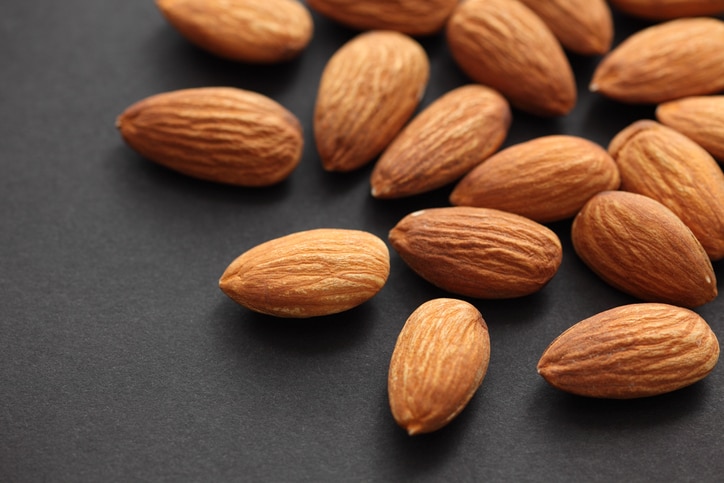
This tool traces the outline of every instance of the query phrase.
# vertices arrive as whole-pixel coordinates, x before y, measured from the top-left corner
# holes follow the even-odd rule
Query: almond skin
[[[447,30],[447,40],[452,56],[463,71],[474,81],[492,87],[506,96],[513,106],[536,115],[547,116],[565,115],[572,110],[576,102],[576,85],[570,64],[559,42],[541,19],[530,9],[516,0],[468,0],[459,4],[448,21]]]
[[[655,104],[690,96],[716,93],[724,89],[724,22],[714,18],[687,18],[669,21],[646,28],[630,36],[606,56],[596,68],[590,86],[591,90],[613,99],[628,103]]]
[[[396,198],[424,193],[444,186],[458,179],[498,149],[507,135],[512,119],[508,102],[495,90],[479,85],[467,85],[453,90],[439,98],[411,121],[382,154],[376,164],[371,176],[372,195],[377,198]]]
[[[401,33],[389,31],[371,31],[359,35],[342,46],[329,60],[322,74],[314,112],[314,133],[317,147],[324,169],[328,171],[352,171],[368,163],[383,151],[412,116],[425,90],[429,76],[429,63],[426,53],[415,40]]]
[[[709,258],[701,245],[689,228],[670,210],[657,201],[640,194],[620,191],[607,191],[598,194],[589,200],[573,221],[571,233],[574,250],[587,266],[612,286],[646,302],[658,302],[696,308],[714,299],[717,295],[716,278]]]
[[[724,162],[724,95],[717,96],[693,96],[660,104],[656,110],[656,117],[659,122],[672,128],[682,133],[700,145],[721,162]]]
[[[306,318],[343,312],[359,305],[376,295],[386,282],[389,274],[389,252],[385,243],[374,235],[360,230],[330,229],[323,228],[295,233],[265,242],[250,249],[234,260],[223,273],[219,283],[221,290],[234,301],[253,311],[274,316],[288,318]]]
[[[561,135],[550,135],[511,146],[491,156],[470,172],[459,182],[450,195],[450,202],[454,205],[492,208],[522,215],[540,223],[551,222],[573,217],[591,197],[599,192],[618,188],[620,180],[616,164],[606,151],[598,145],[580,137]]]
[[[531,294],[543,288],[557,272],[562,259],[562,248],[557,235],[546,227],[521,216],[493,209],[465,207],[445,207],[418,211],[406,216],[390,231],[389,242],[410,268],[427,281],[444,290],[460,295],[486,299],[513,298]]]
[[[126,143],[144,157],[166,167],[192,177],[222,183],[250,187],[269,186],[285,180],[297,166],[302,156],[303,138],[301,125],[294,115],[272,99],[254,92],[224,87],[186,89],[158,94],[142,100],[130,106],[118,117],[116,125]]]
[[[578,395],[598,398],[627,399],[654,396],[677,390],[690,385],[706,377],[716,365],[719,355],[719,342],[707,322],[692,310],[665,304],[644,303],[627,305],[608,310],[581,321],[564,332],[550,344],[541,357],[537,366],[538,372],[549,384],[561,390]]]
[[[393,30],[412,35],[427,35],[435,33],[442,29],[447,19],[457,4],[459,0],[432,0],[418,1],[396,0],[307,0],[307,5],[312,9],[346,26],[360,30]]]
[[[396,422],[411,435],[427,433],[443,428],[462,411],[480,386],[487,371],[490,355],[490,343],[487,325],[479,311],[472,305],[461,300],[442,298],[428,301],[416,309],[407,320],[397,340],[391,360],[388,377],[388,392],[391,411]]]
[[[210,53],[229,60],[253,63],[274,63],[289,60],[297,56],[308,46],[313,34],[313,23],[310,13],[301,2],[293,0],[156,0],[157,6],[169,23],[181,33],[187,40]]]
[[[672,19],[681,17],[712,16],[724,13],[724,0],[610,0],[610,3],[619,10],[633,16],[653,20],[659,20]]]

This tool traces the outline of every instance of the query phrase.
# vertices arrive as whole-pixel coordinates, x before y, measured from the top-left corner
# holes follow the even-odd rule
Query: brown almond
[[[396,422],[411,435],[427,433],[443,428],[462,411],[480,386],[487,371],[490,355],[490,343],[487,325],[479,311],[472,304],[459,300],[442,298],[428,301],[420,306],[410,315],[398,337],[390,363],[388,378],[388,394],[391,411]]]
[[[424,49],[413,39],[401,33],[390,31],[371,31],[359,35],[345,44],[331,57],[323,71],[314,112],[314,133],[317,147],[324,169],[331,171],[349,171],[362,167],[381,153],[388,145],[412,116],[425,90],[429,76],[429,62]]]
[[[682,133],[700,145],[721,162],[724,162],[724,95],[712,96],[693,96],[660,104],[655,111],[658,121]]]
[[[672,19],[681,17],[712,16],[724,13],[724,0],[610,0],[610,3],[617,9],[630,15],[652,20],[659,20]]]
[[[550,344],[539,360],[537,368],[539,374],[552,386],[569,393],[596,398],[627,399],[659,395],[680,389],[703,379],[713,370],[719,358],[719,344],[715,334],[705,320],[691,310],[666,304],[645,303],[626,305],[608,310],[581,321],[564,332]]]
[[[612,286],[646,302],[658,302],[696,308],[714,299],[717,295],[716,278],[709,258],[701,245],[689,228],[669,209],[657,201],[643,195],[620,191],[607,191],[598,194],[589,200],[573,221],[571,233],[574,250],[587,266]]]
[[[297,117],[272,99],[254,92],[234,88],[215,87],[186,89],[158,94],[139,101],[126,109],[118,118],[116,124],[126,143],[143,156],[163,166],[193,177],[216,182],[251,187],[272,185],[286,179],[296,167],[301,159],[303,143],[302,129]]]
[[[444,186],[458,179],[498,149],[507,135],[511,121],[511,112],[507,101],[495,90],[479,85],[467,85],[453,90],[439,98],[411,121],[382,154],[376,164],[371,176],[372,195],[377,198],[396,198],[424,193]]]
[[[601,146],[580,137],[563,135],[552,135],[538,138],[511,146],[491,156],[470,172],[459,182],[450,195],[450,202],[454,205],[493,208],[522,215],[540,223],[551,222],[573,217],[593,195],[599,192],[618,188],[620,181],[617,165]]]
[[[562,250],[560,241],[555,233],[546,227],[521,216],[493,209],[465,207],[446,207],[423,210],[407,215],[390,231],[389,242],[410,268],[427,281],[444,290],[460,295],[485,299],[512,298],[531,294],[543,288],[557,272],[562,259]]]

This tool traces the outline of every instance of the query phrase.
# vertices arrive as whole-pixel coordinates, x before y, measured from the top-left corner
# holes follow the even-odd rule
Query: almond
[[[511,112],[507,101],[495,90],[479,85],[466,85],[453,90],[439,98],[411,121],[382,154],[375,166],[371,176],[372,196],[379,198],[395,198],[419,194],[436,189],[455,181],[498,149],[505,139],[511,123]]]
[[[393,30],[412,35],[427,35],[435,33],[442,29],[447,19],[457,4],[459,0],[431,0],[419,1],[397,0],[307,0],[307,5],[311,8],[335,21],[352,28],[362,30]]]
[[[427,281],[444,290],[460,295],[486,299],[518,297],[531,294],[543,288],[558,270],[562,259],[562,250],[560,241],[555,233],[546,227],[521,216],[493,209],[465,207],[445,207],[418,211],[406,216],[390,231],[389,242],[410,268]]]
[[[244,186],[268,186],[286,179],[296,167],[301,159],[303,144],[302,128],[297,118],[280,104],[258,93],[232,88],[217,87],[187,89],[158,94],[142,100],[128,107],[117,119],[117,126],[126,143],[143,156],[163,166],[193,177],[216,182]]]
[[[628,14],[642,18],[656,20],[671,19],[681,17],[710,16],[716,15],[724,13],[724,0],[610,0],[610,3],[619,10]]]
[[[397,340],[391,360],[388,378],[388,392],[391,411],[396,422],[411,435],[432,432],[445,426],[463,410],[480,386],[487,371],[490,355],[490,342],[487,326],[481,314],[472,304],[459,300],[442,298],[428,301],[416,309],[407,320]]]
[[[656,110],[656,116],[658,121],[682,133],[696,142],[721,162],[724,162],[724,95],[717,96],[694,96],[668,102],[659,105]]]
[[[308,46],[313,34],[313,22],[310,14],[303,4],[295,0],[178,0],[156,0],[156,4],[169,23],[181,33],[190,42],[211,53],[228,60],[256,63],[273,63],[289,60],[299,55]]]
[[[666,304],[644,303],[621,306],[608,310],[581,321],[564,332],[549,345],[538,362],[538,373],[552,386],[569,393],[596,398],[629,399],[664,394],[690,385],[706,377],[716,365],[719,355],[718,340],[705,320],[691,310]]]
[[[476,82],[492,87],[506,96],[514,107],[542,116],[562,115],[571,111],[576,103],[576,86],[571,67],[559,42],[541,19],[530,9],[516,0],[468,0],[459,4],[449,19],[447,27],[447,40],[454,59],[464,72]]]
[[[689,228],[669,209],[657,201],[640,194],[620,191],[608,191],[597,194],[589,200],[573,221],[571,233],[574,250],[587,266],[613,287],[647,302],[659,302],[690,307],[700,306],[714,299],[717,295],[716,278],[709,258],[701,245]]]
[[[688,18],[669,21],[646,28],[630,36],[607,55],[596,68],[589,88],[615,100],[630,103],[660,103],[689,96],[715,93],[724,89],[724,22],[714,18]]]
[[[386,244],[373,234],[357,230],[323,228],[295,233],[268,241],[249,249],[233,261],[224,272],[219,283],[221,290],[234,301],[251,310],[273,316],[291,318],[304,318],[334,314],[356,307],[376,295],[386,282],[389,274],[389,254]]]
[[[550,0],[546,1],[534,0],[520,0],[532,10],[544,21],[564,47],[572,52],[584,55],[600,55],[609,51],[613,37],[613,22],[610,9],[605,0]]]
[[[423,48],[413,39],[403,34],[390,31],[373,31],[361,34],[346,43],[331,57],[324,69],[320,83],[314,114],[314,133],[318,151],[324,168],[329,171],[349,171],[362,167],[382,152],[412,116],[425,90],[429,76],[429,61]]]
[[[563,135],[550,135],[511,146],[491,156],[465,176],[457,185],[450,195],[450,202],[455,205],[493,208],[518,214],[541,223],[551,222],[573,217],[592,196],[599,192],[618,188],[620,181],[617,165],[604,149],[596,144],[580,137]]]

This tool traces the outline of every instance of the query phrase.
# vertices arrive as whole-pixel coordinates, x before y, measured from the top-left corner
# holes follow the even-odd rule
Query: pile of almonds
[[[610,309],[573,325],[550,344],[539,360],[537,371],[552,386],[571,393],[598,398],[632,398],[657,395],[685,387],[709,375],[719,358],[719,344],[708,324],[692,310],[717,298],[717,283],[711,261],[724,259],[724,103],[724,54],[724,22],[714,16],[724,13],[724,0],[612,0],[608,3],[628,14],[656,21],[611,50],[614,28],[609,4],[602,0],[426,0],[308,0],[305,5],[297,0],[156,0],[162,15],[189,41],[215,55],[235,61],[258,63],[283,62],[303,53],[314,33],[310,10],[361,32],[335,52],[326,64],[317,93],[313,122],[314,138],[323,170],[348,172],[375,162],[370,181],[372,197],[383,199],[413,196],[451,185],[450,206],[411,212],[390,229],[388,243],[416,274],[452,295],[481,299],[517,298],[539,291],[555,276],[563,257],[560,239],[544,223],[572,219],[571,237],[576,254],[602,280],[642,302]],[[137,102],[119,116],[116,124],[128,145],[150,160],[195,178],[247,187],[271,186],[289,177],[302,158],[302,123],[286,108],[262,94],[228,87],[207,87],[162,93]],[[266,241],[238,256],[221,275],[220,290],[249,310],[280,317],[315,317],[346,311],[374,297],[386,283],[391,266],[387,244],[373,234],[357,230],[319,228]],[[484,379],[491,354],[487,325],[477,308],[461,299],[441,298],[423,303],[406,321],[391,357],[388,384],[390,407],[395,420],[412,435],[438,430],[462,411]],[[577,103],[576,81],[565,52],[603,56],[590,81],[591,90],[621,103],[657,104],[656,120],[639,120],[613,137],[607,149],[577,136],[550,135],[500,149],[513,121],[511,107],[543,118],[568,114]],[[431,72],[427,54],[414,37],[443,32],[452,57],[472,82],[447,93],[416,114]]]

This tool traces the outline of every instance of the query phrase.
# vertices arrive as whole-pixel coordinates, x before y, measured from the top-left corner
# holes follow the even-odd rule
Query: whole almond
[[[573,217],[592,196],[599,192],[618,188],[620,181],[617,165],[601,146],[580,137],[563,135],[552,135],[538,138],[511,146],[491,156],[470,172],[459,182],[450,195],[450,202],[454,205],[493,208],[518,214],[541,223],[551,222]]]
[[[505,139],[511,123],[511,112],[507,101],[495,90],[479,85],[467,85],[453,90],[439,98],[411,121],[382,154],[376,164],[371,176],[372,196],[379,198],[395,198],[419,194],[436,189],[455,181],[498,149]]]
[[[642,18],[654,20],[658,20],[671,19],[681,17],[712,16],[724,13],[724,0],[610,0],[610,3],[619,10],[628,14]]]
[[[350,171],[364,166],[383,151],[412,116],[425,90],[429,76],[429,62],[424,49],[413,39],[401,33],[389,31],[371,31],[359,35],[342,46],[330,59],[324,69],[320,83],[314,114],[314,133],[317,147],[324,169],[331,171]]]
[[[427,281],[444,290],[460,295],[485,299],[512,298],[531,294],[543,288],[557,272],[562,259],[562,250],[560,241],[555,233],[546,227],[521,216],[493,209],[465,207],[445,207],[419,211],[405,216],[389,233],[389,242],[410,268]]]
[[[660,103],[689,96],[715,93],[724,89],[724,22],[718,19],[701,17],[672,20],[643,29],[630,36],[607,55],[596,68],[589,88],[615,100],[630,103]]]
[[[546,1],[534,0],[520,0],[537,14],[547,25],[565,48],[576,53],[586,55],[600,55],[609,51],[613,37],[613,22],[610,8],[605,0],[550,0]]]
[[[717,295],[716,278],[709,258],[701,245],[689,228],[669,209],[657,201],[643,195],[620,191],[607,191],[598,194],[589,200],[573,221],[571,233],[574,250],[588,267],[610,285],[644,301],[669,303],[686,307],[697,307],[714,299]]]
[[[313,22],[309,12],[300,1],[292,0],[156,0],[156,4],[166,19],[188,40],[202,49],[225,59],[254,63],[274,63],[289,60],[299,55],[308,46],[313,34]]]
[[[393,30],[412,35],[427,35],[435,33],[441,30],[450,14],[457,4],[459,0],[431,0],[419,1],[397,0],[307,0],[307,5],[311,8],[335,21],[352,28],[362,30]]]
[[[576,102],[576,86],[571,67],[559,42],[541,19],[530,9],[516,0],[468,0],[459,4],[449,19],[447,27],[447,40],[454,59],[464,72],[476,82],[492,87],[506,96],[514,107],[542,116],[563,115],[572,110]]]
[[[706,377],[716,365],[719,355],[719,342],[706,321],[691,310],[666,304],[644,303],[627,305],[608,310],[581,321],[564,332],[549,345],[538,362],[538,373],[551,385],[561,390],[578,395],[598,398],[627,399],[659,395],[686,387]]]
[[[487,371],[490,355],[490,342],[487,326],[481,314],[472,304],[459,300],[442,298],[428,301],[420,306],[410,315],[398,337],[391,360],[388,377],[388,394],[391,411],[396,422],[411,435],[432,432],[445,426],[462,411],[480,386]]]
[[[323,228],[295,233],[268,241],[249,249],[233,261],[224,272],[219,283],[221,290],[234,301],[251,310],[268,315],[289,318],[304,318],[334,314],[356,307],[376,295],[386,282],[389,274],[389,252],[385,243],[373,234],[357,230]]]
[[[301,159],[303,144],[302,128],[297,118],[280,104],[261,94],[235,88],[212,87],[186,89],[158,94],[142,100],[128,107],[118,118],[116,124],[124,140],[141,155],[159,164],[189,176],[221,183],[254,187],[276,184],[287,178],[296,167]]]
[[[721,162],[724,162],[724,95],[715,96],[694,96],[668,102],[659,105],[656,110],[656,116],[658,121],[682,133],[696,142]]]

